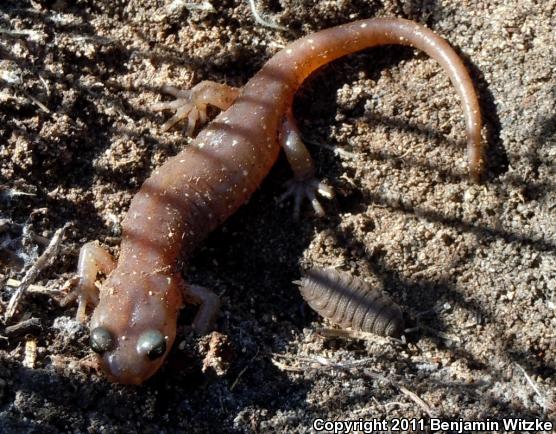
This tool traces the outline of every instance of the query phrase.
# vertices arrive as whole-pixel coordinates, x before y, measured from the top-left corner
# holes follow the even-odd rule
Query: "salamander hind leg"
[[[320,194],[323,197],[329,199],[333,197],[333,190],[315,177],[315,170],[313,161],[305,145],[301,139],[299,131],[290,110],[285,117],[280,134],[280,141],[290,165],[294,173],[294,177],[287,184],[287,191],[278,199],[281,201],[287,198],[292,197],[294,201],[294,218],[299,219],[301,202],[304,198],[308,199],[317,215],[324,216],[325,212],[317,198],[316,193]]]
[[[187,288],[185,296],[190,299],[196,304],[199,304],[199,308],[191,326],[200,334],[205,334],[210,331],[219,312],[220,306],[220,298],[210,289],[197,285],[191,285]]]
[[[171,86],[164,86],[162,91],[175,97],[175,101],[154,103],[151,108],[156,111],[170,110],[176,113],[162,125],[162,130],[166,131],[182,120],[187,119],[188,125],[187,130],[187,134],[191,136],[198,121],[205,124],[207,106],[211,105],[225,111],[235,100],[239,94],[239,89],[227,85],[209,81],[202,81],[190,89],[186,90],[181,90]]]
[[[92,304],[96,306],[98,303],[98,290],[95,284],[97,275],[100,271],[107,276],[115,267],[115,262],[111,254],[95,242],[88,242],[81,248],[78,263],[78,273],[79,281],[77,289],[78,295],[78,307],[76,315],[76,319],[82,323],[85,319],[85,312],[88,304]]]

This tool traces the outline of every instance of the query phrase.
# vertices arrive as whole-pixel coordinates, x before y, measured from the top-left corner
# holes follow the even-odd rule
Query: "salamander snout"
[[[135,336],[116,336],[107,327],[99,326],[91,330],[90,346],[100,357],[103,368],[107,375],[114,381],[124,384],[139,384],[152,375],[159,367],[163,361],[170,345],[168,336],[164,336],[158,329],[148,329]]]

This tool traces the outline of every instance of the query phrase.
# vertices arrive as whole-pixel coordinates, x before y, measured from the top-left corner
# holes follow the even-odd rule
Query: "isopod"
[[[373,333],[379,335],[397,337],[401,335],[404,329],[404,324],[402,312],[399,306],[392,301],[388,296],[378,289],[372,287],[361,279],[352,276],[332,269],[322,269],[312,268],[298,283],[300,292],[311,308],[324,317],[343,328],[350,327],[355,330]]]

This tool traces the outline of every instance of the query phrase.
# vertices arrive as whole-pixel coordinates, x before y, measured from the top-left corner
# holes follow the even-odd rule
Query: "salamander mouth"
[[[140,384],[144,381],[143,377],[139,376],[128,376],[122,377],[118,376],[114,376],[110,371],[106,371],[105,373],[107,377],[111,382],[118,383],[124,385],[136,385]]]
[[[154,374],[161,363],[154,363],[148,360],[141,360],[139,359],[131,360],[116,353],[112,353],[105,356],[102,361],[104,371],[111,381],[122,384],[135,385],[141,383]]]

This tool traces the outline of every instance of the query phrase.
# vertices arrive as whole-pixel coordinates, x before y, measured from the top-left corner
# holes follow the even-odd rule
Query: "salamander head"
[[[104,284],[101,290],[101,299],[91,318],[90,346],[97,353],[103,369],[110,380],[121,384],[140,384],[154,374],[161,366],[174,342],[178,310],[181,306],[181,292],[179,288],[180,276],[144,275],[139,278],[119,275],[115,271]]]

